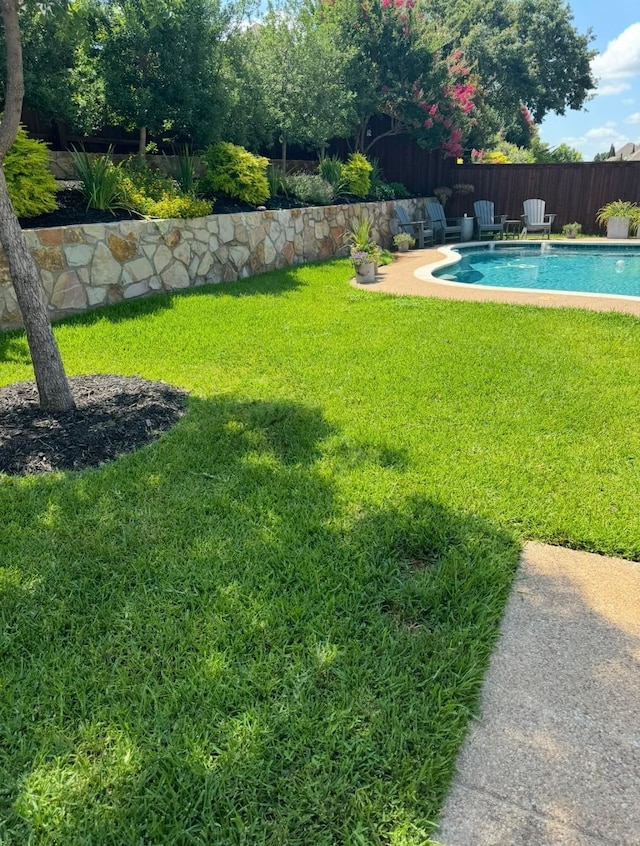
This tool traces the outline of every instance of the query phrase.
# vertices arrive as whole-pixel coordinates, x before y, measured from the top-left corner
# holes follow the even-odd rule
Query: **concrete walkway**
[[[640,846],[640,564],[533,543],[526,544],[503,622],[501,635],[483,689],[480,719],[473,724],[458,760],[458,774],[446,803],[436,841],[452,846]]]
[[[352,280],[352,286],[363,290],[401,295],[411,295],[435,297],[454,300],[498,302],[519,305],[530,305],[560,307],[575,307],[599,311],[618,311],[640,316],[640,299],[618,298],[596,295],[560,294],[547,292],[539,293],[524,290],[492,289],[458,283],[447,284],[430,276],[429,267],[443,260],[447,256],[438,249],[423,249],[397,255],[393,264],[379,268],[376,283],[361,285]]]

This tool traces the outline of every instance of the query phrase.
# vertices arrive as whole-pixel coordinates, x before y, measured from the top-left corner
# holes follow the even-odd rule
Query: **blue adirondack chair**
[[[442,243],[445,243],[448,237],[457,240],[461,240],[462,227],[458,218],[447,219],[444,208],[440,203],[427,202],[425,209],[434,231],[434,235],[442,238]]]
[[[422,249],[425,247],[425,242],[429,242],[430,246],[433,242],[433,230],[428,227],[428,220],[419,220],[411,221],[404,207],[398,205],[394,205],[394,210],[397,217],[400,229],[415,238],[419,248]]]
[[[482,240],[484,234],[488,234],[491,236],[499,234],[501,239],[504,237],[507,215],[495,215],[495,208],[493,202],[486,200],[474,201],[474,212],[476,219],[477,235],[479,240]]]

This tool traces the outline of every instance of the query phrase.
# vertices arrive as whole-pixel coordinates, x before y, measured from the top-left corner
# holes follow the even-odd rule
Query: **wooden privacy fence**
[[[468,183],[474,185],[474,194],[453,197],[447,205],[447,215],[472,214],[474,200],[487,199],[494,202],[496,214],[507,214],[510,218],[519,219],[523,210],[523,201],[529,198],[545,199],[547,212],[557,214],[552,231],[561,232],[564,224],[575,221],[581,223],[584,234],[604,234],[595,220],[598,209],[610,201],[621,199],[640,203],[640,162],[614,162],[610,163],[588,163],[536,165],[459,165],[451,172],[451,181],[442,184]]]

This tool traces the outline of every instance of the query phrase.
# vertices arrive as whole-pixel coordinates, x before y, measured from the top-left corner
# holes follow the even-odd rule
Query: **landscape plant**
[[[130,157],[119,170],[120,187],[125,200],[126,207],[144,217],[157,218],[177,218],[190,219],[210,214],[213,206],[213,200],[198,197],[192,192],[183,192],[175,179],[159,170],[153,169],[145,162],[141,162],[137,157]]]
[[[339,156],[324,156],[320,158],[318,166],[318,174],[333,187],[335,195],[341,195],[345,190],[345,181],[343,175],[343,164]]]
[[[606,229],[608,228],[608,223],[611,218],[627,218],[629,221],[629,228],[632,233],[636,232],[640,223],[640,209],[635,202],[619,200],[609,202],[599,209],[596,218],[596,222],[601,226]]]
[[[267,176],[268,159],[251,153],[242,147],[226,142],[221,142],[206,148],[203,157],[206,167],[206,172],[201,182],[202,190],[209,190],[216,194],[221,192],[230,197],[255,205],[263,204],[269,198],[269,187]]]
[[[400,247],[403,245],[406,245],[405,249],[408,247],[413,247],[415,244],[415,238],[406,232],[401,232],[396,234],[393,238],[393,242],[395,246]]]
[[[341,173],[346,192],[358,197],[364,198],[368,196],[371,186],[371,174],[373,167],[365,155],[359,152],[355,152],[350,154],[347,160],[342,166]]]
[[[286,177],[286,184],[288,193],[302,201],[314,205],[329,205],[335,200],[335,193],[332,185],[317,174],[300,173],[296,174],[292,174]]]
[[[17,132],[15,140],[7,152],[2,166],[4,171],[7,187],[16,215],[21,218],[28,218],[50,213],[57,208],[56,196],[57,184],[49,169],[49,153],[45,144],[28,136],[24,128],[20,127]]]
[[[582,231],[582,225],[577,222],[572,222],[564,225],[562,231],[564,235],[570,238],[576,238]]]
[[[88,208],[112,212],[118,209],[131,208],[127,198],[120,165],[114,164],[112,156],[113,149],[110,145],[107,155],[90,155],[84,150],[73,149],[71,156],[76,176],[79,182],[79,187],[85,198]]]

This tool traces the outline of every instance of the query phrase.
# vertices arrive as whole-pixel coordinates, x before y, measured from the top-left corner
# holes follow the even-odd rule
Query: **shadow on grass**
[[[208,401],[192,399],[188,416],[160,441],[97,472],[53,478],[0,480],[0,542],[6,554],[0,592],[3,621],[2,649],[6,694],[0,704],[0,836],[11,842],[193,842],[290,844],[425,842],[452,773],[456,750],[475,702],[517,558],[515,540],[495,526],[421,497],[397,496],[382,507],[368,504],[368,492],[349,488],[348,474],[327,471],[326,453],[336,433],[318,410],[292,403],[241,402],[229,397]],[[365,444],[358,475],[392,472]]]
[[[13,330],[9,332],[4,332],[0,331],[0,362],[4,362],[22,365],[30,365],[31,359],[25,335],[22,330]]]

